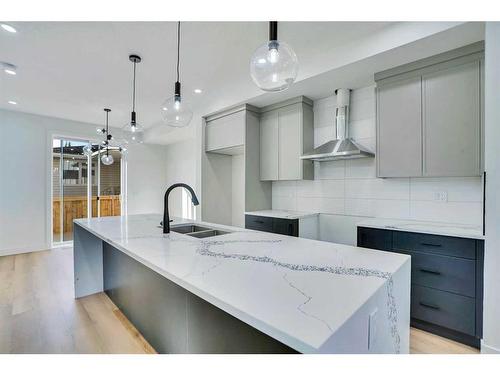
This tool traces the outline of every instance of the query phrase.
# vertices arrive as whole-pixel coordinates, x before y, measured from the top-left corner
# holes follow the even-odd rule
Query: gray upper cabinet
[[[480,68],[479,61],[473,61],[462,65],[423,75],[422,79],[423,89],[423,114],[424,154],[423,167],[425,176],[472,176],[480,174],[480,124],[481,120],[480,111]]]
[[[302,154],[302,136],[301,131],[302,113],[300,105],[293,105],[278,110],[279,139],[278,156],[278,163],[279,179],[284,180],[297,180],[302,179],[302,162],[300,158]]]
[[[260,132],[260,142],[261,156],[260,160],[261,170],[261,180],[291,180],[314,179],[314,166],[312,162],[299,159],[304,153],[313,149],[313,122],[312,101],[304,97],[299,97],[261,109]]]
[[[375,79],[377,83],[377,177],[409,177],[480,176],[482,169],[482,140],[483,136],[482,125],[482,89],[482,65],[485,45],[481,42],[376,74]]]
[[[415,77],[410,79],[395,82],[377,88],[377,120],[379,124],[377,131],[377,159],[378,173],[380,177],[422,176],[422,162],[421,103],[421,77]]]
[[[276,152],[278,143],[279,130],[278,119],[278,113],[273,111],[262,115],[260,119],[260,143],[261,147],[260,164],[260,180],[278,180],[278,152]]]
[[[245,140],[246,112],[239,108],[232,113],[223,113],[220,115],[206,118],[205,145],[205,151],[209,152],[233,154],[234,153],[241,153]]]

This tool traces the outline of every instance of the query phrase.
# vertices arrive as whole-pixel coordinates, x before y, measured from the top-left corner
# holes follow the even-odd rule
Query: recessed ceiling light
[[[194,89],[194,93],[199,94],[203,93],[202,92],[202,90],[200,89]]]
[[[8,104],[14,105],[17,105],[17,102],[12,100],[10,100],[9,99]]]
[[[15,65],[7,63],[0,63],[0,65],[6,74],[12,75],[16,75],[17,73],[17,68]]]
[[[0,26],[6,31],[11,33],[15,33],[18,31],[12,26],[7,24],[1,23]]]

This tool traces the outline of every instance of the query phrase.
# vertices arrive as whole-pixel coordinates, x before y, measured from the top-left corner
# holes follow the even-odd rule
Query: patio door
[[[101,163],[101,156],[102,150],[100,144],[82,140],[62,138],[54,138],[52,148],[52,237],[52,245],[59,245],[73,241],[73,219],[106,216],[117,216],[121,214],[121,159],[119,150],[110,150],[114,158],[114,164],[107,166]],[[92,148],[90,154],[85,154],[83,148],[88,145]]]

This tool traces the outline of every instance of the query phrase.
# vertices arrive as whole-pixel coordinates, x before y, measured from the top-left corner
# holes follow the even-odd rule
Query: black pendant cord
[[[269,24],[269,40],[272,41],[277,41],[278,39],[278,22],[276,21],[270,21]]]
[[[180,26],[181,22],[179,21],[178,20],[177,31],[177,81],[179,81],[180,77],[180,37]]]
[[[182,22],[178,21],[177,28],[177,67],[176,65],[177,78],[175,84],[174,93],[174,97],[176,101],[180,101],[181,99],[181,94],[180,73],[180,29],[181,23]]]

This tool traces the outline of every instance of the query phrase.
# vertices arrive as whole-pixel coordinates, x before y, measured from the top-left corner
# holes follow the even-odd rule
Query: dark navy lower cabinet
[[[256,230],[292,236],[297,237],[299,236],[299,219],[288,219],[269,217],[250,215],[246,214],[245,217],[245,228],[248,229]]]
[[[372,228],[358,227],[357,240],[357,246],[406,254],[412,257],[411,284],[411,322],[412,326],[479,348],[482,335],[484,240],[479,240]]]

